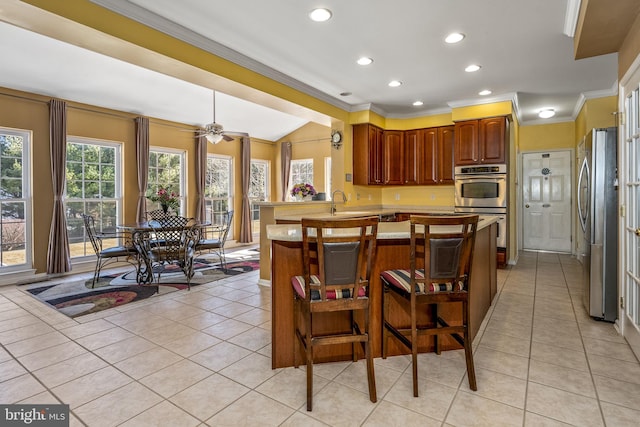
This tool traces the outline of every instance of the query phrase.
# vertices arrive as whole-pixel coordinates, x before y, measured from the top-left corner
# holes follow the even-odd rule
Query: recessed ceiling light
[[[465,35],[461,33],[451,33],[445,38],[445,42],[450,44],[457,43],[464,39]]]
[[[424,104],[423,101],[418,101],[420,100],[413,102],[413,106],[422,106]]]
[[[388,83],[388,86],[393,87],[398,87],[402,85],[402,82],[397,80],[393,80]]]
[[[474,64],[467,66],[465,69],[466,72],[474,72],[478,71],[481,67],[481,66]]]
[[[311,19],[316,22],[324,22],[330,19],[332,15],[331,11],[325,8],[319,8],[312,10],[309,14],[310,19]]]
[[[490,90],[487,89],[480,91],[478,94],[482,96],[490,95],[493,92]]]
[[[362,57],[357,60],[357,64],[365,66],[366,65],[370,65],[373,61],[373,59],[368,57]]]
[[[544,118],[544,119],[553,117],[555,114],[555,110],[550,108],[548,109],[543,109],[539,111],[538,115],[540,118]]]

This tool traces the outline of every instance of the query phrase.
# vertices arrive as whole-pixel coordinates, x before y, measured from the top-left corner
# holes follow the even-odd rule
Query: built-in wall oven
[[[462,213],[475,213],[490,216],[496,216],[498,220],[497,247],[506,249],[507,223],[507,167],[504,163],[495,165],[459,166],[455,168],[455,212]]]

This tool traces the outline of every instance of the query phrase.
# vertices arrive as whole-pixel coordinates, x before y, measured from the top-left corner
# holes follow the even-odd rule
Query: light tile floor
[[[75,319],[57,313],[14,286],[0,287],[0,403],[69,403],[72,413],[71,425],[180,426],[260,425],[305,426],[339,425],[388,426],[637,426],[640,419],[640,364],[612,324],[594,321],[587,316],[581,304],[580,265],[570,256],[542,253],[521,253],[517,266],[498,272],[499,292],[474,343],[478,392],[469,391],[462,351],[420,355],[420,398],[412,398],[410,361],[407,356],[375,360],[378,401],[375,405],[368,400],[364,362],[316,365],[314,411],[305,411],[305,374],[303,368],[271,369],[270,318],[270,289],[258,286],[258,272],[249,273]]]

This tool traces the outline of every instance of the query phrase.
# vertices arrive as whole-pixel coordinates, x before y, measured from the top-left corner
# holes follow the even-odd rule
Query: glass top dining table
[[[120,230],[131,233],[131,238],[138,253],[139,260],[136,275],[138,284],[148,284],[153,282],[153,270],[151,261],[147,253],[139,242],[144,238],[148,238],[149,234],[155,231],[160,231],[164,228],[171,227],[203,228],[211,225],[210,221],[200,221],[190,218],[182,218],[186,220],[182,225],[177,219],[182,217],[168,217],[169,221],[158,220],[154,220],[121,224],[115,226]]]

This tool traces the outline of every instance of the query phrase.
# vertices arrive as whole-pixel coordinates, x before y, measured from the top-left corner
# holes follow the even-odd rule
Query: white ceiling
[[[541,123],[536,114],[541,108],[556,108],[557,114],[551,121],[573,120],[584,98],[616,94],[617,53],[573,61],[573,39],[563,34],[568,0],[403,0],[399,2],[384,0],[325,0],[319,3],[296,0],[263,1],[259,0],[91,0],[101,5],[303,91],[348,111],[356,111],[367,108],[389,117],[413,117],[449,111],[454,107],[500,100],[514,100],[521,124]],[[0,39],[13,41],[0,44],[3,70],[0,74],[0,85],[13,88],[199,126],[211,122],[213,113],[211,90],[2,23],[0,27]],[[232,97],[218,91],[216,98],[216,121],[230,131],[247,132],[252,136],[275,141],[307,122],[307,118],[297,117]],[[333,11],[332,19],[324,23],[311,22],[306,15],[315,6],[327,7]],[[446,45],[442,39],[452,31],[464,32],[467,37],[457,45]],[[359,56],[371,56],[375,62],[366,68],[354,63]],[[478,73],[465,73],[464,67],[472,62],[483,66]],[[405,83],[397,89],[386,85],[393,78]],[[489,88],[494,92],[488,97],[479,97],[478,91]],[[412,102],[419,99],[425,103],[422,107],[412,107]]]

